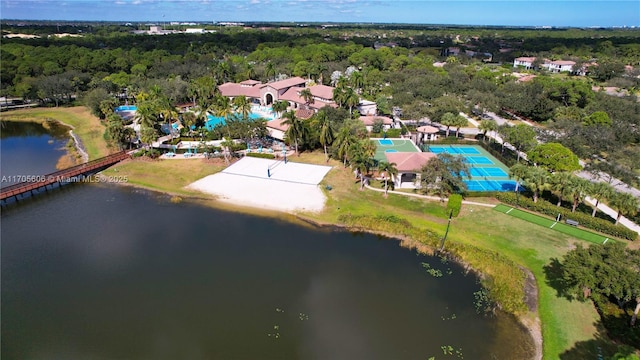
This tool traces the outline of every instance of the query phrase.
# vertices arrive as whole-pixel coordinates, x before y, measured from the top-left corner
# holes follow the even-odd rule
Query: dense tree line
[[[83,37],[56,38],[44,36],[54,31],[53,24],[45,24],[41,27],[9,27],[2,30],[40,34],[38,39],[4,39],[0,52],[0,80],[3,94],[35,100],[55,106],[81,99],[104,119],[108,114],[99,111],[99,103],[109,97],[130,98],[133,102],[138,93],[149,93],[154,86],[172,104],[203,100],[196,89],[249,78],[268,81],[284,76],[301,76],[323,84],[342,87],[336,99],[343,107],[353,109],[352,98],[361,97],[377,102],[383,113],[389,113],[392,107],[401,107],[404,118],[445,121],[452,130],[460,128],[449,114],[457,115],[461,111],[505,111],[547,125],[547,131],[538,135],[541,139],[560,143],[595,167],[609,167],[625,179],[633,180],[640,155],[640,105],[633,94],[640,88],[637,70],[625,70],[624,65],[638,65],[638,30],[559,29],[547,30],[497,28],[491,29],[388,25],[379,27],[353,25],[331,28],[303,27],[280,30],[273,24],[263,29],[227,28],[205,25],[217,32],[197,35],[184,33],[159,36],[130,35],[131,26],[112,24],[76,24],[75,34],[82,30]],[[522,55],[553,59],[573,59],[579,62],[597,62],[587,77],[550,74],[538,71],[532,81],[518,83],[511,60]],[[495,56],[494,63],[486,63],[465,54],[445,57],[443,51],[450,46],[492,52]],[[599,90],[599,86],[610,86],[627,91],[628,95],[612,96]],[[63,24],[63,30],[74,33],[73,24]],[[200,104],[203,110],[211,108],[211,104]],[[439,61],[445,66],[433,66]],[[510,52],[499,52],[510,47]]]

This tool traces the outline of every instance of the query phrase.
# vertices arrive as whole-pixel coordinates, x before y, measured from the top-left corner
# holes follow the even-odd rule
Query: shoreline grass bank
[[[79,138],[90,161],[107,155],[113,152],[106,143],[103,137],[105,128],[99,119],[91,114],[87,108],[79,106],[74,107],[46,108],[33,108],[7,111],[0,114],[0,121],[29,122],[44,124],[49,120],[54,120],[73,130],[73,134]]]

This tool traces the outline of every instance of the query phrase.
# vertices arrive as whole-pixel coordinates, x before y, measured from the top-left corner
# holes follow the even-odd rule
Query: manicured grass
[[[226,167],[224,161],[219,159],[215,160],[196,159],[156,160],[150,160],[146,158],[136,158],[138,159],[127,160],[116,165],[102,172],[103,174],[120,178],[126,177],[128,183],[150,189],[174,194],[191,195],[201,195],[201,193],[185,189],[185,187],[195,181],[204,177],[218,172]]]
[[[455,219],[450,232],[451,239],[496,251],[530,270],[535,277],[538,290],[538,315],[542,323],[543,347],[543,359],[559,359],[561,354],[573,347],[576,343],[593,339],[597,331],[594,324],[600,319],[592,303],[586,302],[570,301],[558,294],[549,284],[543,268],[554,258],[560,258],[572,247],[576,240],[572,237],[521,219],[514,218],[488,208],[464,205],[461,215]],[[595,352],[592,358],[597,358]]]
[[[552,229],[582,240],[597,244],[602,244],[606,241],[612,241],[610,238],[600,235],[569,225],[534,214],[511,207],[511,206],[501,204],[494,207],[495,210],[524,220],[538,225]]]
[[[102,157],[116,151],[116,149],[110,149],[103,137],[105,129],[100,120],[91,114],[89,110],[85,107],[77,106],[79,107],[39,108],[33,108],[8,111],[2,113],[1,118],[4,121],[18,121],[43,123],[48,119],[54,119],[67,125],[73,127],[73,131],[81,140],[90,160]]]

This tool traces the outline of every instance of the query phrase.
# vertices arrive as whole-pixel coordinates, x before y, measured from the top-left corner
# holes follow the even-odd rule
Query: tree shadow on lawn
[[[630,327],[629,323],[632,313],[627,309],[621,307],[604,298],[602,303],[597,307],[600,319],[594,324],[597,330],[594,339],[578,342],[570,349],[560,355],[560,359],[566,360],[599,359],[613,359],[616,354],[615,359],[624,359],[631,354],[640,353],[640,343],[640,326]],[[557,258],[553,258],[543,269],[546,277],[546,283],[557,291],[557,296],[565,298],[570,301],[579,300],[573,295],[568,292],[569,285],[563,278],[563,265]],[[631,343],[635,345],[636,349],[631,346]]]
[[[635,349],[631,346],[618,344],[612,341],[607,335],[601,320],[599,320],[594,324],[598,330],[594,339],[592,339],[575,343],[573,347],[563,352],[559,357],[562,360],[577,360],[592,359],[596,360],[613,359],[633,359],[630,355],[639,353],[638,349]]]
[[[568,285],[563,277],[564,271],[562,263],[556,258],[552,258],[549,264],[545,265],[543,269],[546,279],[546,283],[551,287],[556,290],[557,296],[562,297],[570,301],[577,300],[574,296],[567,291]]]

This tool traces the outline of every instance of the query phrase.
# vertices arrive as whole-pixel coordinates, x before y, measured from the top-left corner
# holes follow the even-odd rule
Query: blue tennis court
[[[454,155],[463,155],[478,154],[482,154],[479,150],[473,147],[469,146],[464,146],[456,145],[458,146],[448,145],[429,145],[429,151],[436,154],[441,153],[448,153]]]
[[[464,156],[465,162],[472,164],[486,165],[495,164],[490,159],[484,156]]]
[[[472,177],[508,177],[508,174],[503,170],[499,168],[495,168],[489,167],[483,168],[473,167],[471,168],[470,169],[470,173]]]
[[[464,180],[465,184],[466,184],[469,191],[515,191],[516,186],[516,182],[512,180]]]
[[[378,141],[380,145],[387,146],[393,146],[394,144],[392,140],[390,139],[379,139]]]

